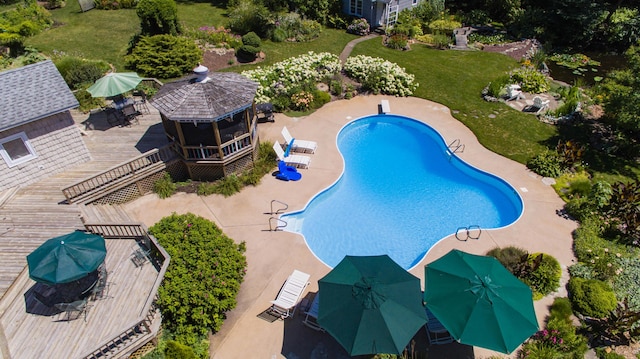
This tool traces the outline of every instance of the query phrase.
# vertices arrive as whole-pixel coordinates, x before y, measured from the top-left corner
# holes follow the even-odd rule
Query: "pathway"
[[[370,33],[369,35],[363,36],[353,40],[348,43],[342,51],[339,57],[340,60],[343,66],[356,44],[379,36],[379,34],[377,33]]]

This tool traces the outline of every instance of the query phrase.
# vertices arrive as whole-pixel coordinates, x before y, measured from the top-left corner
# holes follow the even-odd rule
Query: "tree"
[[[136,8],[136,12],[141,22],[141,29],[142,35],[156,35],[165,34],[176,35],[181,32],[180,26],[178,22],[177,10],[177,6],[174,0],[140,0]]]
[[[142,36],[136,45],[131,54],[125,57],[126,64],[127,68],[134,70],[145,76],[154,77],[164,79],[178,77],[192,70],[202,60],[202,53],[195,43],[192,39],[164,34],[166,35]]]

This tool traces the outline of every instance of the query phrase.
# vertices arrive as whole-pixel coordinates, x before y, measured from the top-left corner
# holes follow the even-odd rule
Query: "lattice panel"
[[[92,204],[120,204],[125,203],[137,198],[141,195],[135,183],[127,186],[121,189],[111,193],[95,201],[89,202]]]
[[[134,352],[129,356],[129,359],[137,359],[141,358],[156,348],[156,340],[152,339]]]
[[[214,181],[223,177],[224,177],[224,171],[222,165],[204,165],[188,164],[191,179],[199,181]]]
[[[167,170],[171,175],[174,181],[185,181],[189,178],[189,174],[187,166],[181,160],[177,160],[167,164]]]
[[[234,173],[239,173],[244,171],[253,167],[254,163],[251,153],[229,164],[225,167],[225,171],[227,175]]]

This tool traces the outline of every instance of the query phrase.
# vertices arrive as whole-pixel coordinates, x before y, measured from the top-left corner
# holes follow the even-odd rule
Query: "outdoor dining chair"
[[[75,301],[70,303],[59,303],[55,304],[55,307],[65,313],[66,321],[76,320],[82,315],[84,315],[84,320],[86,323],[86,314],[88,307],[88,298],[83,298],[85,299]]]

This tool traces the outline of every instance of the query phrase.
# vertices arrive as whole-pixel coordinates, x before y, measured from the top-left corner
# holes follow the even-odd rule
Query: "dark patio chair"
[[[133,252],[131,256],[132,261],[136,267],[142,267],[149,259],[150,254],[150,250],[144,248],[139,246],[140,245],[135,245],[134,251]]]
[[[127,105],[122,109],[122,113],[124,117],[124,121],[123,125],[130,125],[134,120],[138,125],[139,121],[136,117],[142,115],[139,111],[135,109],[134,105]]]
[[[112,107],[103,107],[102,109],[106,116],[106,117],[108,124],[112,126],[121,125],[124,119],[124,117],[121,112]]]
[[[84,298],[86,299],[79,300],[69,303],[59,303],[55,304],[55,307],[60,310],[66,314],[66,321],[76,320],[82,315],[84,314],[84,320],[86,323],[86,314],[88,307],[88,298]]]
[[[141,90],[137,90],[139,91],[134,91],[133,96],[141,98],[136,100],[135,99],[134,106],[135,106],[137,110],[143,110],[144,108],[145,113],[149,114],[150,112],[148,105],[147,98],[147,96],[145,92]]]

